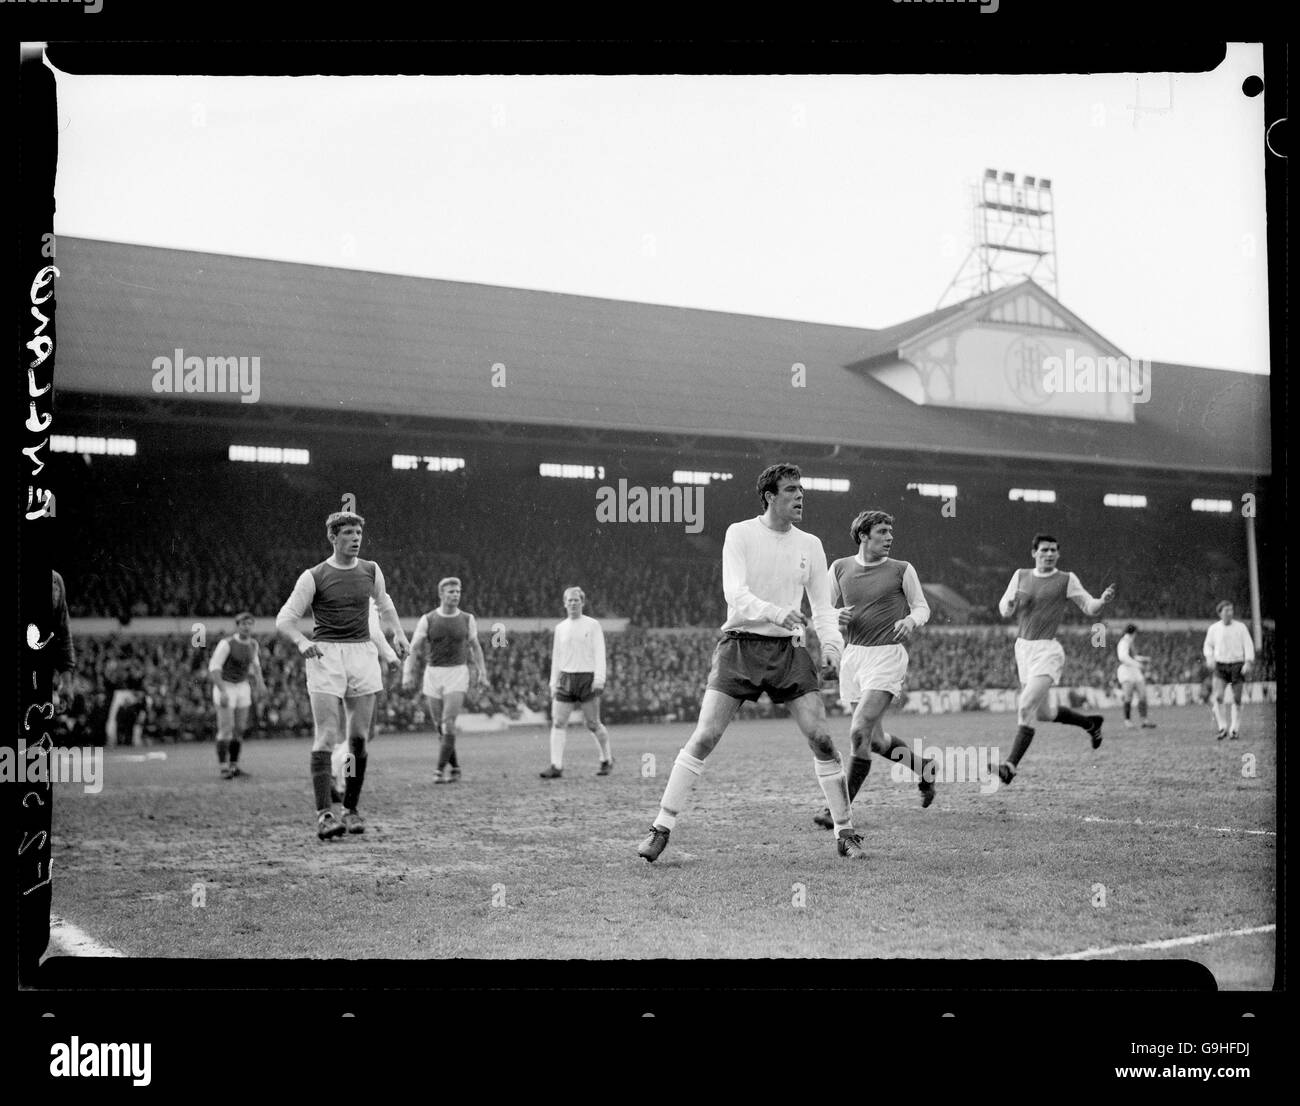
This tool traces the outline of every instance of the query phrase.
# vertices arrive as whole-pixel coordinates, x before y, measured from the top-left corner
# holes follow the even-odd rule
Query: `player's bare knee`
[[[818,729],[807,736],[808,745],[819,759],[824,760],[836,759],[837,755],[833,742],[828,731]]]
[[[711,753],[720,739],[722,731],[709,729],[697,729],[683,747],[683,752],[698,759],[702,759]]]

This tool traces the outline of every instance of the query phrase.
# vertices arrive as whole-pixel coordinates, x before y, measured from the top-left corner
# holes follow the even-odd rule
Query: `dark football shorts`
[[[790,637],[726,633],[716,646],[707,687],[739,700],[754,701],[765,691],[773,703],[785,703],[820,689],[819,675],[807,648],[794,646]]]
[[[555,700],[562,703],[583,703],[601,695],[601,691],[593,691],[594,673],[560,673],[555,694]]]
[[[1243,670],[1244,661],[1234,663],[1216,663],[1214,671],[1217,678],[1232,685],[1234,689],[1242,687],[1244,683]]]

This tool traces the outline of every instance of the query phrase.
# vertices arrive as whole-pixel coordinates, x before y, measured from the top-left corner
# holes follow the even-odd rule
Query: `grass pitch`
[[[595,742],[578,726],[571,727],[562,780],[538,779],[549,758],[545,729],[461,737],[463,781],[432,786],[436,742],[424,735],[380,736],[373,745],[362,803],[369,831],[326,844],[316,840],[305,740],[246,741],[243,780],[220,780],[212,744],[163,746],[167,759],[127,760],[132,750],[106,750],[105,785],[98,795],[60,784],[55,807],[53,913],[132,957],[608,959],[810,957],[1031,958],[1121,947],[1106,958],[1180,957],[1202,962],[1224,989],[1268,989],[1274,976],[1274,933],[1226,937],[1161,950],[1129,946],[1266,925],[1275,921],[1276,739],[1273,707],[1250,706],[1240,742],[1216,742],[1206,708],[1154,711],[1159,729],[1128,731],[1112,710],[1099,752],[1079,729],[1043,723],[1013,785],[944,781],[932,808],[921,810],[915,782],[891,780],[891,765],[878,759],[853,811],[871,857],[863,863],[837,859],[831,835],[810,821],[823,804],[805,741],[789,721],[741,721],[726,732],[659,862],[647,865],[634,852],[654,815],[674,757],[690,732],[687,725],[613,727],[614,774],[597,779]],[[1013,715],[888,716],[889,731],[937,746],[1011,746]],[[846,721],[832,722],[838,748],[847,752]]]

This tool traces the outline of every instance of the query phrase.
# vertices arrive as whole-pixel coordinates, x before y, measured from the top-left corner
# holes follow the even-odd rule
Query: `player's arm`
[[[229,655],[230,650],[228,639],[223,638],[218,644],[214,650],[208,666],[207,675],[212,686],[219,687],[222,669]]]
[[[477,677],[480,683],[485,689],[488,685],[488,679],[486,670],[484,653],[478,638],[477,621],[471,613],[468,617],[469,648],[471,656],[477,671]]]
[[[260,648],[255,640],[253,646],[253,657],[250,666],[250,673],[253,679],[253,686],[259,694],[266,694],[266,686],[260,661]]]
[[[428,616],[425,614],[420,616],[410,644],[410,650],[405,660],[403,671],[403,688],[408,691],[414,688],[417,676],[417,672],[421,667],[421,661],[424,655],[428,636]]]
[[[315,592],[315,580],[310,570],[304,570],[298,579],[291,595],[276,616],[276,630],[291,640],[304,657],[319,657],[321,653],[319,647],[298,629],[297,622],[308,614]]]
[[[894,624],[894,636],[896,641],[906,642],[913,631],[928,622],[931,612],[918,576],[910,562],[904,572],[901,584],[904,596],[909,606],[909,614]]]
[[[593,620],[593,647],[595,653],[593,683],[593,690],[602,690],[606,682],[607,668],[606,646],[603,631],[598,621]]]
[[[1022,593],[1020,587],[1021,571],[1017,569],[998,603],[999,611],[1004,618],[1009,618],[1014,615],[1021,601]]]
[[[1087,615],[1092,616],[1099,614],[1102,610],[1113,598],[1115,594],[1115,585],[1108,585],[1099,597],[1094,598],[1083,587],[1076,574],[1070,572],[1067,587],[1067,598],[1075,602],[1078,607]]]
[[[224,687],[221,675],[222,668],[230,652],[228,639],[223,638],[218,644],[209,663],[208,676],[212,685],[216,690],[217,705],[223,708],[231,705],[230,699]]]
[[[372,600],[370,605],[369,620],[369,632],[371,641],[376,644],[382,662],[386,670],[392,665],[398,663],[398,657],[388,641],[381,624],[376,603]]]
[[[561,663],[561,634],[565,623],[562,621],[556,625],[553,635],[553,642],[551,668],[549,683],[549,688],[553,698],[558,688]]]
[[[1241,636],[1243,643],[1245,657],[1242,670],[1243,676],[1248,675],[1253,667],[1255,656],[1255,651],[1252,637],[1249,631],[1245,627],[1244,623],[1237,623],[1241,628]]]
[[[786,609],[758,597],[750,590],[747,579],[747,568],[743,541],[736,523],[727,529],[723,550],[723,591],[727,601],[746,621],[768,621],[779,627],[792,630],[797,626],[805,624],[807,620],[798,608]]]
[[[844,605],[844,599],[837,567],[839,561],[830,566],[827,573],[827,581],[830,594],[831,605],[838,610],[837,623],[842,635],[846,634],[853,615],[853,607]]]
[[[54,669],[59,678],[58,683],[60,687],[66,687],[76,667],[76,658],[70,630],[70,622],[64,580],[58,572],[52,570],[54,633],[53,652]]]
[[[838,625],[838,613],[833,606],[824,550],[819,539],[814,538],[810,552],[811,570],[806,588],[812,615],[812,619],[821,647],[821,658],[823,666],[837,668],[844,649],[844,641]]]
[[[381,626],[386,633],[391,635],[393,647],[399,658],[407,655],[410,650],[410,645],[401,626],[399,617],[392,599],[387,592],[381,567],[376,563],[373,595],[379,614]]]
[[[1215,631],[1218,622],[1210,626],[1207,632],[1203,648],[1203,654],[1207,667],[1213,669],[1215,665],[1215,660],[1217,649],[1217,643]]]

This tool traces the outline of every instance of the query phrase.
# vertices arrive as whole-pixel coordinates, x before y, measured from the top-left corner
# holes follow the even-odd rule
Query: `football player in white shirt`
[[[637,854],[651,863],[661,854],[709,754],[713,751],[743,701],[756,701],[765,691],[774,704],[786,703],[813,753],[815,773],[835,826],[837,853],[841,858],[866,859],[861,837],[853,828],[844,767],[830,737],[817,665],[805,645],[802,599],[807,594],[825,665],[836,669],[844,648],[836,611],[831,605],[826,556],[819,538],[796,528],[803,515],[801,472],[795,465],[779,464],[767,467],[756,481],[764,513],[728,527],[723,545],[723,586],[729,612],[717,645],[696,728],[674,763],[657,815]]]
[[[1245,678],[1250,674],[1255,657],[1254,644],[1244,624],[1234,621],[1234,608],[1232,602],[1224,600],[1216,608],[1221,620],[1209,626],[1203,649],[1206,662],[1212,672],[1212,708],[1218,729],[1217,739],[1238,739],[1243,685]],[[1226,690],[1230,687],[1232,694],[1230,702],[1230,728],[1224,721],[1222,705]]]
[[[582,614],[586,594],[577,586],[564,590],[563,601],[568,616],[555,626],[549,686],[552,698],[552,723],[550,735],[551,765],[539,775],[545,779],[561,778],[567,724],[575,705],[581,710],[586,726],[596,742],[599,755],[598,776],[610,775],[614,762],[610,748],[608,731],[600,719],[600,697],[606,681],[606,651],[603,631],[598,620]]]
[[[1151,659],[1137,653],[1135,649],[1135,636],[1138,631],[1136,624],[1129,623],[1117,646],[1118,666],[1116,676],[1121,688],[1125,727],[1129,729],[1133,728],[1131,710],[1133,699],[1137,700],[1141,728],[1155,728],[1155,723],[1148,720],[1148,705],[1144,667]]]

